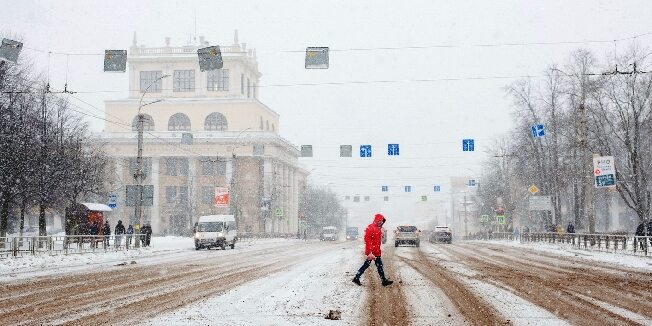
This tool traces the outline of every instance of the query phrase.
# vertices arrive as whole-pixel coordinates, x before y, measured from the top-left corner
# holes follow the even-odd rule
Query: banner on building
[[[228,188],[224,187],[215,187],[214,204],[215,207],[228,207],[229,205],[229,192]]]

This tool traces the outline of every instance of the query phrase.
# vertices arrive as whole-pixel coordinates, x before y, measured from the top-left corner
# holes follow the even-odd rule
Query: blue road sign
[[[360,145],[360,157],[371,157],[372,155],[372,149],[371,145]]]
[[[388,155],[392,156],[399,155],[399,144],[388,144]]]
[[[435,185],[434,188],[434,192],[439,192],[441,191],[441,187],[439,185]]]
[[[463,139],[462,143],[462,147],[463,151],[474,151],[474,140],[472,139]]]
[[[531,133],[533,137],[533,138],[537,138],[544,137],[545,135],[545,128],[543,124],[538,124],[531,126]]]
[[[117,206],[117,195],[113,194],[110,194],[108,200],[107,206],[108,206],[112,209],[116,208]]]
[[[475,179],[470,179],[468,182],[468,186],[471,187],[476,187],[477,185],[477,183]]]
[[[405,192],[411,192],[411,186],[405,186]]]
[[[381,188],[382,192],[387,192],[388,190],[388,186],[382,186]]]

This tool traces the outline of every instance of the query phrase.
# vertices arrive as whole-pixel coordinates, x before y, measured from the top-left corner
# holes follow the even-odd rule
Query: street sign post
[[[477,181],[475,179],[472,179],[468,180],[468,187],[477,187]]]
[[[411,192],[411,186],[405,186],[404,189],[405,192]]]
[[[381,189],[382,192],[387,192],[388,190],[388,186],[382,186]]]
[[[481,223],[488,223],[489,221],[489,215],[485,214],[484,214],[482,215],[481,216]]]
[[[274,213],[275,211],[275,216],[278,217],[283,217],[283,209],[279,207],[277,207],[276,209],[275,207]]]
[[[506,223],[506,219],[505,215],[496,215],[496,221],[498,225],[505,225]]]
[[[340,145],[340,157],[352,157],[352,146],[350,145]]]
[[[305,65],[305,69],[329,69],[329,47],[306,47]]]
[[[530,192],[530,194],[534,195],[539,192],[539,188],[535,185],[534,184],[532,185],[528,188],[528,192]]]
[[[594,184],[596,188],[611,187],[616,186],[615,164],[613,156],[596,156],[593,158],[594,176]]]
[[[440,192],[441,190],[441,186],[437,185],[435,185],[434,188],[434,192]]]

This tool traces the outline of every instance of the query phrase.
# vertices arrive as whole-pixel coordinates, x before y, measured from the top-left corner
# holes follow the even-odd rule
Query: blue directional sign
[[[476,187],[477,185],[477,181],[474,179],[470,179],[468,182],[468,186],[471,187]]]
[[[540,138],[545,136],[545,128],[543,124],[537,124],[532,126],[531,127],[531,133],[534,139],[535,138]]]
[[[441,187],[439,185],[435,185],[434,188],[434,192],[439,192],[441,191]]]
[[[360,145],[360,157],[371,157],[372,155],[372,149],[371,145]]]
[[[391,156],[398,156],[399,154],[399,144],[388,144],[388,155]]]
[[[115,194],[110,194],[108,200],[107,206],[108,206],[113,209],[117,207],[117,195]]]
[[[462,143],[462,147],[463,151],[474,151],[474,140],[472,139],[463,139]]]
[[[411,192],[411,186],[405,186],[405,192]]]
[[[381,188],[382,192],[387,192],[388,190],[388,186],[382,186]]]

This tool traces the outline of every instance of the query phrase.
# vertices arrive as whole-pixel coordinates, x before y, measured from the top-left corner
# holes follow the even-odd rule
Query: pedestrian
[[[575,229],[573,224],[571,223],[573,222],[569,222],[567,226],[566,231],[567,233],[571,234],[575,233]]]
[[[514,227],[513,232],[513,237],[514,241],[519,241],[519,237],[520,235],[518,227]]]
[[[102,230],[103,240],[104,240],[103,243],[105,247],[109,247],[109,241],[111,230],[108,220],[104,223]]]
[[[129,225],[126,231],[126,245],[129,246],[131,245],[132,237],[134,233],[134,230],[132,225]]]
[[[152,230],[150,225],[149,224],[145,224],[141,229],[141,240],[144,247],[146,247],[150,245]]]
[[[125,232],[125,228],[121,220],[118,220],[118,222],[116,226],[115,225],[114,233],[115,237],[114,241],[114,245],[117,247],[120,245],[121,241],[122,234],[126,233]]]
[[[381,255],[382,227],[386,220],[383,215],[377,213],[374,217],[374,221],[366,228],[364,237],[365,243],[365,261],[358,271],[352,281],[357,285],[361,285],[360,278],[367,268],[371,265],[372,260],[375,264],[383,286],[391,285],[394,281],[389,280],[385,277]]]

